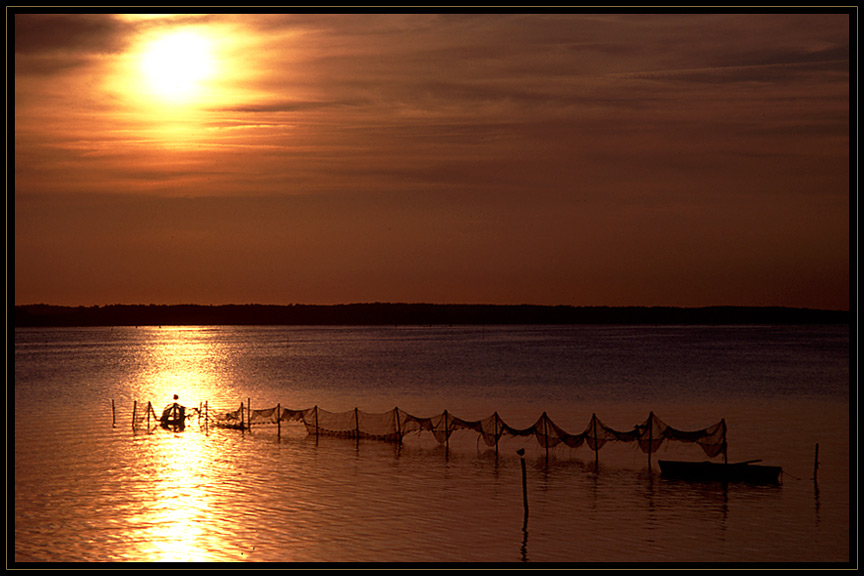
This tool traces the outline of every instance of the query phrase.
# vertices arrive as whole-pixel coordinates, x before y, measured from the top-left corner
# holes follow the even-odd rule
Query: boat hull
[[[777,466],[754,465],[748,462],[727,464],[729,463],[670,461],[660,460],[661,475],[665,477],[693,481],[745,482],[757,484],[779,484],[782,468]]]
[[[162,420],[160,423],[163,428],[169,430],[173,430],[177,431],[185,429],[185,420]]]
[[[186,420],[185,407],[175,403],[165,408],[159,422],[163,428],[177,431],[185,429]]]

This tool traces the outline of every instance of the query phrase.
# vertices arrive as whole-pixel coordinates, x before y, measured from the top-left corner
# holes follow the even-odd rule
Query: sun
[[[212,40],[204,34],[188,29],[181,29],[165,33],[149,41],[143,48],[140,59],[140,71],[144,80],[143,84],[149,96],[173,103],[191,102],[199,99],[203,96],[206,81],[214,75],[216,65]]]

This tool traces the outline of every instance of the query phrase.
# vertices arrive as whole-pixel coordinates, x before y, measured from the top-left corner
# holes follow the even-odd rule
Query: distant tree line
[[[14,323],[15,327],[50,327],[196,325],[457,325],[642,324],[849,324],[850,311],[839,311],[781,307],[737,307],[721,306],[694,308],[662,307],[586,307],[564,306],[365,303],[337,305],[139,305],[115,305],[84,307],[70,307],[47,305],[14,306]]]

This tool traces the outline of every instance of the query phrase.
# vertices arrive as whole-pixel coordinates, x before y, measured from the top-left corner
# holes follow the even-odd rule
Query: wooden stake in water
[[[111,400],[112,412],[112,428],[116,427],[116,419],[115,404],[114,399]]]
[[[444,423],[445,445],[445,454],[449,454],[449,432],[448,413],[446,409],[444,412]]]
[[[394,407],[394,415],[397,432],[397,441],[400,445],[402,443],[402,439],[401,424],[399,416],[399,411],[398,407]]]
[[[359,442],[360,435],[359,420],[359,412],[357,407],[356,406],[354,410],[355,418],[355,433],[357,441]]]
[[[495,445],[496,459],[498,455],[498,443],[499,439],[498,428],[498,423],[499,419],[497,411],[493,414],[494,418],[494,431]]]
[[[523,501],[525,520],[527,523],[528,511],[527,486],[527,480],[526,465],[524,457],[525,450],[521,448],[517,450],[517,454],[520,456],[522,476]]]
[[[649,471],[651,468],[651,456],[653,444],[653,411],[649,413],[648,426],[649,431],[648,454],[648,465]]]
[[[548,427],[547,423],[548,419],[546,412],[543,412],[542,416],[543,422],[543,431],[545,451],[546,459],[548,463],[549,451],[549,444]]]
[[[820,444],[816,443],[815,448],[814,464],[813,475],[814,483],[817,482],[817,478],[819,463],[818,459],[819,457],[819,445]]]
[[[135,429],[135,422],[137,410],[137,400],[133,401],[133,411],[132,422],[132,426],[133,432]]]

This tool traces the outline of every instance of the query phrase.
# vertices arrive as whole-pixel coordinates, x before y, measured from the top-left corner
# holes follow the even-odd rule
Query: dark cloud
[[[630,73],[620,76],[633,79],[664,80],[689,83],[737,83],[766,82],[791,84],[809,76],[819,76],[822,82],[827,81],[826,73],[838,73],[837,80],[845,82],[848,77],[849,67],[849,60],[830,60],[813,62],[809,61],[777,64],[734,65],[687,69],[671,69]]]
[[[65,53],[70,54],[117,53],[123,50],[127,42],[128,26],[109,15],[65,14],[14,14],[14,39],[15,53],[20,55]]]
[[[737,52],[731,50],[726,53],[721,60],[713,62],[719,66],[790,65],[800,66],[828,64],[837,62],[849,64],[849,46],[847,41],[823,48],[809,50],[800,48],[786,49],[773,49],[769,47],[763,47],[757,50],[752,50]]]
[[[307,101],[299,100],[290,100],[254,105],[250,104],[233,107],[223,108],[216,111],[227,112],[253,113],[269,113],[294,112],[360,106],[370,103],[365,99],[349,99],[344,100],[335,100],[325,101],[311,100]]]
[[[47,76],[74,70],[89,63],[93,56],[122,53],[127,44],[127,26],[108,15],[58,14],[14,14],[15,75]]]

